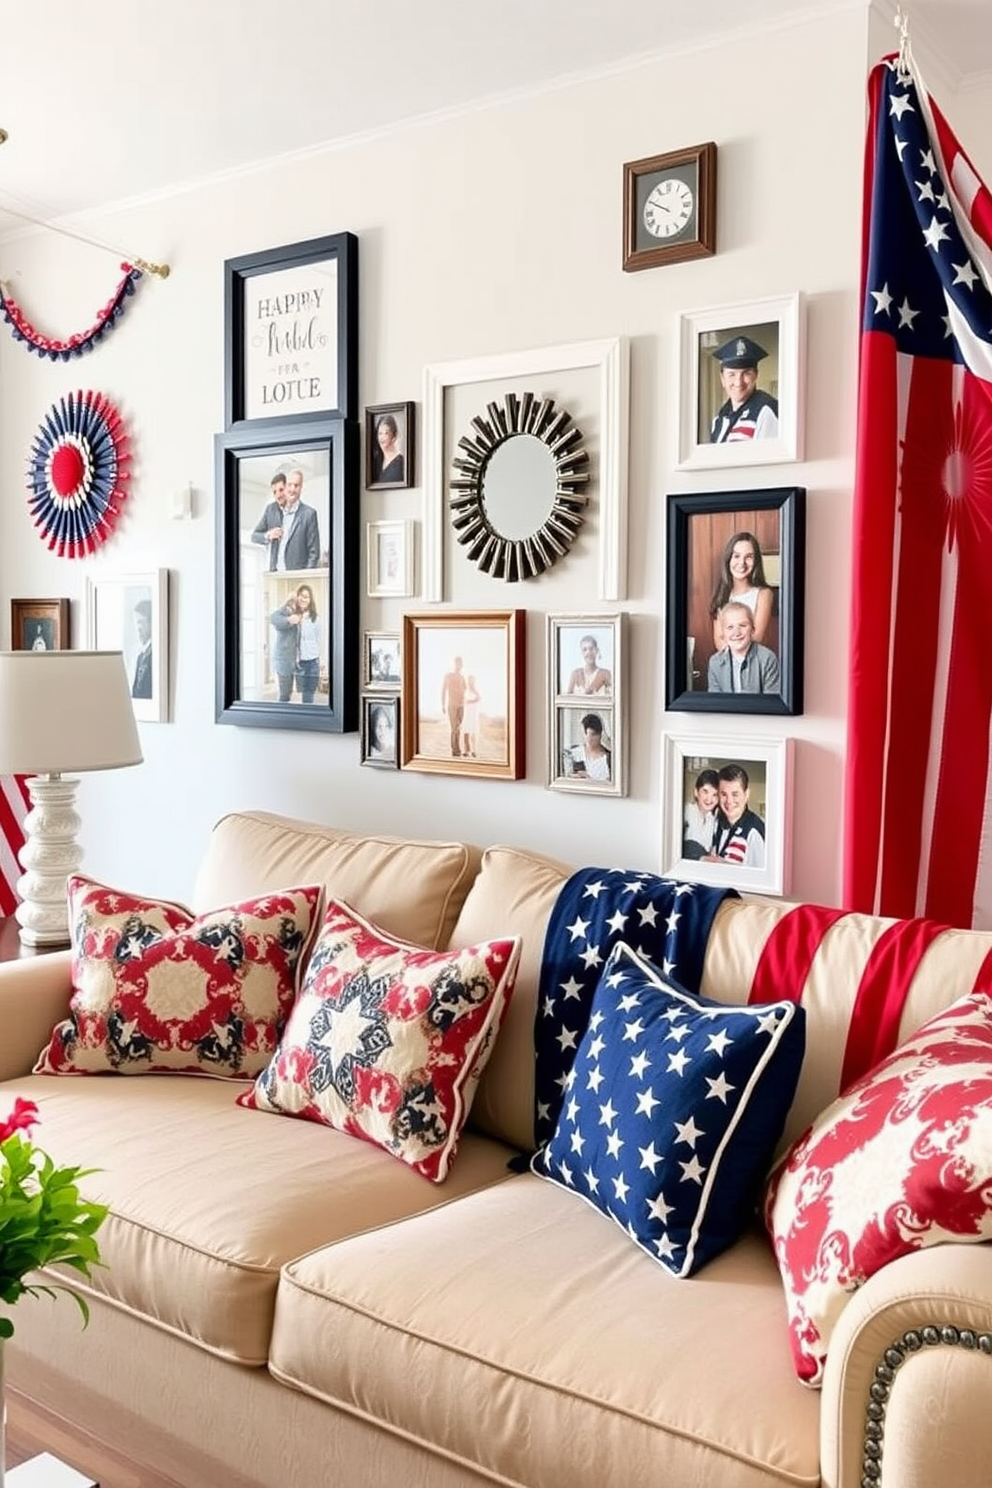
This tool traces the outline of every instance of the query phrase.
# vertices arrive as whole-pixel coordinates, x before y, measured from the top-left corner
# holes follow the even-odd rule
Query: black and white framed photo
[[[367,524],[367,593],[369,597],[408,597],[414,593],[414,521],[408,518],[376,521]]]
[[[10,644],[12,650],[57,650],[70,649],[70,602],[68,598],[50,599],[28,599],[16,598],[10,600],[11,618]]]
[[[366,691],[382,691],[399,690],[401,683],[401,641],[399,632],[365,631],[364,642],[363,684]]]
[[[380,694],[364,694],[362,698],[361,764],[382,768],[395,769],[399,768],[399,697]]]
[[[772,895],[787,895],[791,868],[792,739],[733,739],[715,734],[692,736],[667,733],[663,736],[663,798],[661,872],[668,877]]]
[[[357,423],[334,419],[282,431],[254,429],[218,435],[215,442],[217,495],[217,720],[240,725],[346,732],[358,727],[358,485],[359,433]]]
[[[411,487],[415,482],[415,404],[411,401],[368,406],[365,411],[366,487],[371,490],[401,489]]]
[[[668,495],[667,517],[666,708],[678,711],[801,714],[803,709],[805,566],[805,488],[784,487],[750,491]]]
[[[549,614],[547,618],[548,669],[548,754],[547,781],[550,789],[617,796],[626,794],[626,762],[623,685],[626,614],[617,612],[604,614]]]
[[[225,260],[225,428],[230,431],[253,425],[332,418],[357,419],[358,329],[358,238],[345,232]]]
[[[683,314],[680,321],[678,463],[678,469],[725,468],[795,461],[802,458],[804,383],[804,300],[796,294]]]
[[[142,572],[111,574],[88,579],[86,590],[88,645],[90,649],[121,651],[130,686],[135,718],[141,721],[164,722],[168,720],[169,687],[168,638],[168,570],[163,568]]]

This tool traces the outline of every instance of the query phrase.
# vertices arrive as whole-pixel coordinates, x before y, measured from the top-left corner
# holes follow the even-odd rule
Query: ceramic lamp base
[[[76,837],[82,823],[74,807],[78,779],[52,775],[29,777],[27,784],[32,806],[24,821],[25,841],[18,858],[25,871],[17,882],[16,890],[21,901],[14,912],[20,927],[20,941],[29,946],[64,946],[70,943],[66,887],[67,878],[80,864],[83,854]]]

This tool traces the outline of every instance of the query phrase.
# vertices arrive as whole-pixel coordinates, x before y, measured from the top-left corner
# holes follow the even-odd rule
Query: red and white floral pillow
[[[484,1066],[508,1005],[519,958],[520,938],[510,937],[444,953],[407,944],[378,929],[341,902],[331,901],[279,1049],[252,1089],[238,1097],[240,1105],[316,1121],[377,1144],[436,1183],[446,1178]]]
[[[60,1074],[182,1072],[250,1080],[264,1068],[276,1047],[297,992],[302,964],[319,922],[320,886],[294,887],[197,915],[180,905],[121,892],[74,874],[67,883],[72,945],[72,992],[69,1017],[58,1023],[34,1067],[35,1073]]]
[[[850,1294],[887,1263],[911,1251],[950,1241],[992,1240],[992,996],[974,991],[934,1018],[835,1101],[794,1145],[770,1176],[764,1212],[786,1289],[793,1360],[799,1377],[810,1386],[819,1386],[833,1330]]]

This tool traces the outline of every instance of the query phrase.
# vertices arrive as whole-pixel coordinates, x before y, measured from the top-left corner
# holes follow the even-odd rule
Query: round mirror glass
[[[542,440],[531,434],[521,434],[508,438],[493,451],[485,467],[481,492],[482,505],[490,525],[499,536],[511,540],[527,538],[544,524],[552,513],[557,485],[557,466],[552,452]]]

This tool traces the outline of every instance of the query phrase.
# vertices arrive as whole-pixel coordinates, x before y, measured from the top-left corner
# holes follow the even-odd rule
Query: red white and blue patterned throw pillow
[[[78,874],[67,881],[72,947],[72,993],[68,1017],[57,1024],[33,1071],[46,1074],[100,1074],[191,1073],[246,1080],[254,1078],[271,1058],[296,995],[305,954],[317,929],[322,892],[319,886],[292,887],[197,915],[180,905],[117,891]]]
[[[819,1386],[833,1330],[850,1295],[885,1264],[905,1254],[946,1241],[977,1242],[992,1240],[992,996],[974,991],[926,1023],[917,1033],[850,1087],[818,1117],[777,1166],[769,1181],[765,1214],[786,1290],[793,1361],[801,1381]]]
[[[447,1177],[475,1091],[504,1015],[515,979],[520,949],[519,937],[489,941],[460,950],[438,952],[401,942],[366,921],[343,902],[330,901],[300,992],[276,1054],[252,1087],[238,1098],[241,1105],[317,1121],[378,1145],[435,1183]]]
[[[532,1159],[532,1170],[579,1195],[626,1231],[639,1247],[678,1278],[688,1277],[734,1242],[751,1221],[795,1092],[805,1047],[805,1013],[792,1001],[734,1008],[688,993],[622,941],[610,953],[593,999],[590,1018],[566,1082],[565,1097],[553,1136]]]

